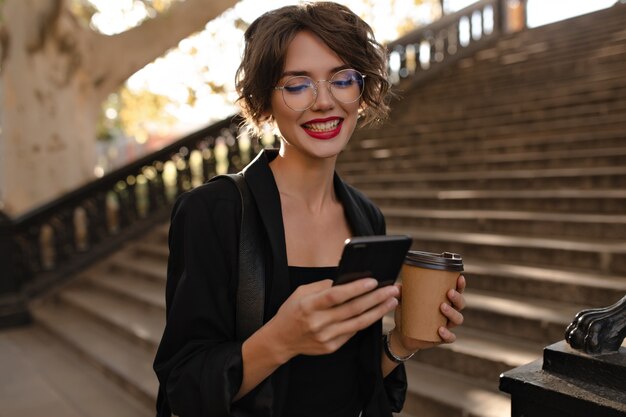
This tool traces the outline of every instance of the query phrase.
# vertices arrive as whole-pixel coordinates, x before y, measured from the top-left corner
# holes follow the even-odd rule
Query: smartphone
[[[411,245],[412,237],[404,235],[377,235],[373,236],[355,237],[346,240],[339,264],[337,277],[333,285],[344,284],[365,277],[372,277],[378,280],[380,286],[389,285],[394,283],[401,269],[405,256]]]

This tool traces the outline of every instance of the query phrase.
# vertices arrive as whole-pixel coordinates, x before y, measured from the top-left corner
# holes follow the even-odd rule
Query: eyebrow
[[[310,72],[306,71],[286,71],[282,73],[281,78],[288,76],[310,76],[311,74]],[[332,68],[329,72],[333,74],[341,70],[350,68],[352,67],[346,64],[345,64],[340,66]]]

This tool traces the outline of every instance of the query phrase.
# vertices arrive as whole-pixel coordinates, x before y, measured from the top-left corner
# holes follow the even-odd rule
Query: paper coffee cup
[[[447,324],[447,319],[440,311],[441,303],[449,303],[447,296],[448,291],[455,288],[458,277],[463,270],[463,264],[462,257],[458,254],[447,252],[439,254],[417,251],[408,251],[401,271],[402,289],[402,302],[401,306],[402,318],[402,332],[405,336],[415,339],[434,342],[442,341],[438,333],[438,328]]]

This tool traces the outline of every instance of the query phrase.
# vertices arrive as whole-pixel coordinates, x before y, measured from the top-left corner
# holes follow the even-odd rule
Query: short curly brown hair
[[[389,111],[389,86],[386,68],[387,56],[385,47],[376,41],[370,26],[345,6],[332,2],[313,2],[292,6],[287,6],[263,14],[252,23],[245,32],[245,47],[242,61],[236,73],[236,89],[239,96],[237,101],[248,126],[259,132],[267,114],[271,107],[271,95],[283,72],[288,46],[297,33],[306,29],[318,36],[327,45],[346,63],[366,76],[365,88],[361,99],[364,109],[362,114],[361,125],[385,119]]]

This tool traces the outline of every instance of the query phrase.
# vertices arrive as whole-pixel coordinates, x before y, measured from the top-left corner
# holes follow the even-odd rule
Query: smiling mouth
[[[334,130],[338,127],[342,120],[340,119],[336,119],[324,122],[316,123],[308,123],[302,125],[304,128],[313,132],[329,132]]]

